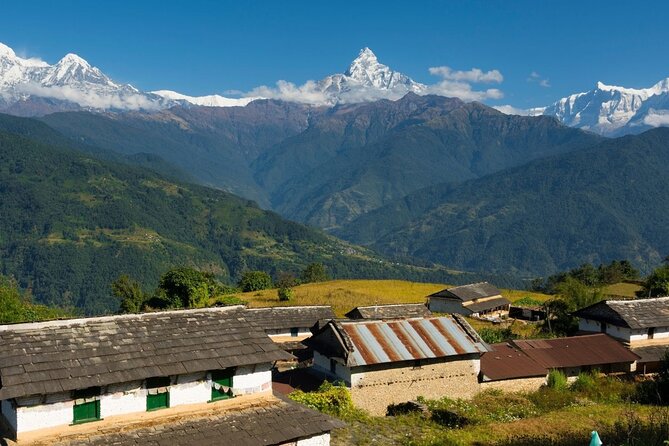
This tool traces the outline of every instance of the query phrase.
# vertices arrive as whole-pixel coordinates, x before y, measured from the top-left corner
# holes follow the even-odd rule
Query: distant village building
[[[264,330],[267,335],[284,350],[292,354],[294,358],[289,361],[282,361],[276,366],[280,370],[285,370],[300,366],[309,364],[312,358],[312,351],[302,341],[312,335],[311,328],[321,321],[326,321],[336,318],[331,306],[286,306],[282,307],[254,308],[249,310],[247,314],[251,320]]]
[[[275,362],[291,358],[250,321],[248,313],[242,306],[230,307],[114,316],[0,326],[0,383],[1,418],[11,437],[19,440],[39,438],[40,433],[56,432],[59,438],[85,430],[123,436],[130,440],[157,435],[156,430],[127,427],[128,420],[139,422],[179,413],[174,425],[168,423],[159,430],[176,439],[172,444],[220,444],[220,436],[207,442],[195,440],[207,429],[219,432],[227,442],[237,437],[241,444],[262,444],[253,440],[253,433],[225,424],[239,419],[258,426],[258,433],[276,430],[264,444],[328,445],[330,427],[338,425],[331,419],[289,402],[277,400],[272,393],[271,368]],[[195,415],[207,411],[207,418],[195,429],[185,431],[189,414]],[[314,424],[306,429],[288,418],[292,410],[312,419]],[[55,444],[57,439],[46,437],[45,444]],[[101,438],[99,444],[113,443],[108,439]],[[79,426],[94,421],[95,427]]]
[[[352,399],[356,405],[377,415],[384,415],[388,405],[412,400],[420,396],[435,398],[446,396],[457,398],[471,397],[479,391],[478,375],[480,370],[480,355],[486,351],[486,346],[467,322],[462,317],[426,317],[390,320],[330,321],[306,342],[314,349],[314,372],[331,379],[344,381],[350,388]]]
[[[579,330],[585,332],[598,332],[605,333],[628,344],[631,350],[640,356],[637,366],[637,371],[644,373],[656,372],[660,362],[669,346],[669,297],[629,300],[612,300],[602,301],[575,312],[574,316],[579,317]]]
[[[482,389],[493,388],[508,391],[533,391],[545,384],[547,375],[550,370],[560,370],[569,378],[574,379],[579,373],[596,370],[603,373],[628,373],[634,371],[635,362],[639,357],[613,338],[604,334],[589,335],[560,338],[528,340],[514,340],[509,342],[489,345],[491,351],[482,354],[481,363],[481,377]]]
[[[300,341],[312,335],[311,328],[320,320],[327,320],[336,318],[331,306],[286,306],[284,307],[254,308],[248,310],[248,315],[256,324],[260,326],[271,339],[276,342],[287,342]]]
[[[482,282],[445,289],[428,296],[428,307],[430,311],[438,313],[455,313],[467,316],[500,316],[508,314],[510,305],[510,301],[503,297],[500,290],[486,282]]]
[[[386,305],[364,306],[357,307],[345,314],[347,318],[355,320],[362,319],[394,319],[431,316],[432,314],[425,304],[394,304]]]

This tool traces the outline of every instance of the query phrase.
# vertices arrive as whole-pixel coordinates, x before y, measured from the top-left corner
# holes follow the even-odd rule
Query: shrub
[[[514,334],[511,328],[493,328],[485,327],[478,330],[478,332],[483,341],[490,344],[505,342],[506,341],[517,338],[517,335]]]
[[[539,306],[543,305],[543,302],[530,296],[526,296],[514,302],[513,303],[514,306],[527,307],[532,307]]]
[[[561,409],[572,406],[576,404],[576,394],[565,390],[566,389],[557,389],[545,386],[539,389],[538,391],[528,394],[528,398],[536,407],[541,413]]]
[[[242,274],[239,284],[240,289],[244,292],[259,291],[273,287],[272,286],[272,280],[270,276],[266,272],[262,271],[247,271]]]
[[[288,301],[293,299],[294,297],[294,290],[291,288],[279,288],[277,291],[279,301]]]
[[[239,298],[239,297],[232,295],[228,295],[222,296],[216,298],[214,302],[214,306],[223,306],[242,305],[246,305],[248,302]]]
[[[568,385],[567,378],[564,373],[558,370],[551,370],[548,375],[547,382],[547,386],[552,389],[558,390],[562,390],[567,389]]]
[[[571,384],[570,389],[577,392],[592,393],[596,389],[597,385],[597,379],[594,373],[590,372],[580,372],[576,380]]]
[[[348,388],[341,383],[332,383],[325,381],[316,392],[304,392],[300,390],[296,390],[288,396],[292,400],[305,405],[321,412],[336,416],[344,416],[352,414],[355,410]]]

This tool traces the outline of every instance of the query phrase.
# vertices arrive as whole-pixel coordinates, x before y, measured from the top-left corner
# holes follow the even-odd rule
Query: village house
[[[562,338],[527,340],[513,340],[508,342],[490,345],[490,351],[483,354],[481,361],[481,377],[482,389],[493,388],[508,391],[531,391],[537,389],[546,383],[547,374],[551,370],[560,370],[570,379],[574,379],[582,372],[597,370],[602,373],[628,373],[634,371],[635,361],[639,358],[613,338],[604,334],[588,335]]]
[[[354,320],[363,319],[395,319],[432,316],[432,314],[425,304],[390,304],[388,305],[359,306],[348,312],[345,316],[350,319]]]
[[[510,305],[510,301],[503,297],[500,290],[486,282],[482,282],[445,289],[428,296],[428,307],[431,312],[438,313],[455,313],[467,316],[479,317],[488,316],[501,316],[508,315]]]
[[[480,370],[480,355],[487,350],[483,342],[467,322],[459,316],[410,318],[399,320],[330,321],[306,341],[314,350],[313,372],[325,378],[342,381],[350,388],[353,401],[357,406],[377,415],[384,415],[388,405],[413,400],[420,396],[435,398],[446,396],[456,398],[469,398],[479,391],[478,375]]]
[[[260,326],[271,339],[276,342],[291,342],[304,340],[312,335],[311,328],[320,320],[325,320],[334,319],[335,315],[332,310],[331,306],[284,306],[280,307],[256,308],[248,309],[248,315],[256,324]]]
[[[276,361],[289,359],[290,355],[273,343],[265,333],[249,321],[247,310],[240,306],[113,316],[0,326],[0,396],[4,433],[20,443],[56,444],[67,438],[85,438],[104,432],[106,436],[131,439],[136,443],[156,444],[150,438],[163,431],[176,439],[188,432],[181,444],[220,444],[220,438],[239,438],[239,444],[271,444],[328,445],[330,429],[342,425],[332,419],[290,402],[278,399],[272,393],[271,370]],[[306,427],[289,416],[290,412],[301,413],[314,423]],[[207,442],[194,440],[206,432],[219,434]],[[259,429],[240,429],[236,421],[242,421]],[[273,428],[286,425],[268,436],[266,422]],[[182,432],[191,421],[196,428]],[[108,444],[109,439],[101,438],[99,444]]]
[[[579,310],[573,314],[579,318],[579,330],[583,332],[598,332],[605,333],[627,344],[632,351],[640,356],[636,368],[638,372],[645,373],[656,372],[663,357],[669,346],[669,297],[629,300],[612,300],[602,301]]]
[[[285,370],[300,366],[300,364],[309,364],[312,358],[312,351],[301,342],[312,335],[311,328],[320,321],[326,321],[336,318],[330,306],[286,306],[282,307],[255,308],[248,310],[248,317],[261,328],[282,349],[292,354],[294,359],[287,361],[281,361],[277,366],[277,370]]]

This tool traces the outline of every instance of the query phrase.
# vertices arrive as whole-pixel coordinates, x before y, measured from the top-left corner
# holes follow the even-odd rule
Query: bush
[[[577,392],[590,393],[594,391],[597,386],[597,378],[594,373],[590,372],[580,372],[576,380],[571,384],[570,389]]]
[[[300,390],[296,390],[289,394],[289,398],[297,402],[324,413],[336,416],[343,416],[352,414],[355,410],[350,393],[347,387],[341,383],[332,383],[325,381],[316,392],[304,392]]]
[[[568,385],[567,378],[564,373],[558,370],[551,370],[548,375],[547,382],[547,386],[552,389],[559,390],[563,390],[567,389]]]
[[[558,410],[575,405],[577,400],[575,393],[567,391],[564,389],[557,389],[545,386],[539,389],[538,391],[528,394],[528,398],[541,413]]]
[[[246,305],[248,302],[239,298],[239,297],[231,295],[221,296],[216,298],[214,302],[214,306],[225,306],[242,305]]]
[[[293,299],[294,297],[294,290],[291,288],[279,288],[277,291],[279,301],[288,301]]]
[[[490,344],[499,343],[518,338],[513,332],[511,328],[493,328],[485,327],[478,330],[478,332],[483,341]]]
[[[247,271],[242,274],[239,284],[240,289],[244,292],[260,291],[272,287],[272,280],[270,276],[266,272],[262,271]]]

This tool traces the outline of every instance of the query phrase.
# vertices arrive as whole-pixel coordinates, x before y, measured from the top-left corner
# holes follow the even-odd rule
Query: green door
[[[73,423],[76,424],[83,423],[100,419],[100,401],[96,400],[80,404],[75,404],[73,408]]]
[[[212,380],[213,382],[211,400],[215,401],[233,397],[231,387],[232,389],[233,383],[234,369],[225,369],[225,370],[212,371]],[[227,391],[221,387],[229,388]]]
[[[161,392],[163,393],[151,394],[147,394],[147,411],[157,410],[169,407],[169,392]]]

